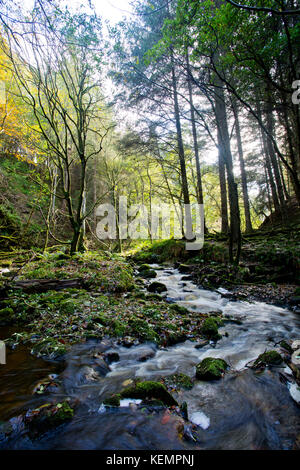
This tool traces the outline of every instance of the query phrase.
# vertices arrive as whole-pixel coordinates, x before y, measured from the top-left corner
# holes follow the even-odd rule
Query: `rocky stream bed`
[[[227,290],[211,291],[199,288],[176,269],[154,265],[150,268],[156,272],[155,281],[167,286],[162,294],[168,301],[188,309],[194,316],[207,314],[218,323],[218,335],[205,339],[186,338],[178,344],[162,346],[149,341],[129,344],[109,338],[93,339],[71,346],[61,361],[37,358],[24,346],[8,351],[6,365],[0,367],[0,448],[5,449],[245,449],[299,449],[300,421],[300,391],[292,372],[298,356],[300,332],[300,317],[296,313],[284,308],[260,302],[233,301],[226,297]],[[6,327],[1,329],[1,338],[9,336],[12,332]],[[264,356],[265,351],[275,351],[272,357]]]

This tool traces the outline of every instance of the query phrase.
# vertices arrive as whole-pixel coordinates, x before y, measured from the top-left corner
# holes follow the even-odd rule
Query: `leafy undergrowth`
[[[136,262],[141,263],[161,263],[169,261],[182,260],[188,259],[190,257],[190,253],[185,249],[185,242],[181,240],[168,239],[170,240],[155,241],[151,244],[150,242],[145,242],[144,245],[137,250],[133,252],[128,253],[128,256]]]
[[[37,294],[28,294],[12,291],[9,296],[2,304],[13,311],[13,322],[20,328],[24,326],[25,331],[13,334],[6,342],[13,348],[22,343],[31,346],[32,353],[38,356],[58,357],[66,352],[69,345],[91,339],[101,340],[105,337],[119,338],[120,343],[133,344],[137,342],[151,341],[163,346],[174,344],[187,339],[196,339],[202,336],[202,324],[207,315],[197,314],[188,311],[184,314],[179,314],[171,304],[151,298],[138,299],[131,295],[126,297],[118,294],[102,294],[81,289],[70,289],[58,292],[54,291]]]
[[[300,237],[299,226],[283,231],[284,230],[266,232],[257,230],[243,237],[241,262],[239,268],[228,264],[228,243],[226,239],[211,235],[206,236],[204,246],[198,253],[185,251],[185,242],[181,240],[173,240],[155,241],[152,245],[148,243],[137,252],[129,254],[136,263],[152,263],[175,262],[184,263],[189,268],[186,272],[193,275],[197,283],[207,288],[213,288],[221,286],[231,286],[244,283],[265,284],[273,282],[279,284],[288,282],[296,284],[300,284]]]
[[[129,257],[138,263],[149,263],[180,262],[184,262],[195,263],[200,262],[204,263],[212,261],[223,263],[228,260],[228,249],[225,241],[211,235],[205,242],[203,247],[195,257],[195,252],[186,250],[186,242],[182,240],[177,240],[171,239],[159,241],[154,241],[153,243],[147,242],[137,250],[128,253]]]
[[[131,267],[118,256],[113,256],[111,260],[105,254],[94,252],[87,252],[83,254],[79,253],[71,257],[64,253],[57,253],[40,255],[38,259],[27,264],[23,269],[20,279],[70,279],[79,278],[83,280],[85,287],[98,288],[104,292],[124,292],[133,287],[133,273]]]
[[[180,306],[165,302],[160,295],[143,292],[135,283],[132,267],[118,256],[111,256],[107,254],[88,253],[71,257],[63,253],[55,253],[41,256],[37,259],[27,264],[22,271],[22,279],[65,279],[82,278],[84,288],[71,288],[62,290],[33,293],[22,290],[15,287],[8,291],[7,297],[0,302],[0,325],[15,325],[18,331],[7,340],[7,344],[14,348],[20,343],[28,345],[34,355],[55,358],[64,354],[70,345],[91,339],[100,340],[106,337],[116,338],[121,344],[130,345],[139,342],[151,341],[161,346],[172,345],[190,339],[197,339],[208,334],[203,329],[207,315],[191,312]],[[213,334],[207,336],[218,339],[218,323],[212,319],[214,328]]]

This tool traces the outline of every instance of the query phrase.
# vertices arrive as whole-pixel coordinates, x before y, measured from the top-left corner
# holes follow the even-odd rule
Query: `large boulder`
[[[146,279],[148,279],[155,278],[157,275],[156,271],[155,271],[151,269],[146,269],[148,270],[144,270],[139,272],[140,276]]]
[[[167,287],[162,283],[156,281],[152,283],[151,283],[147,288],[149,292],[158,293],[166,292],[167,291]]]

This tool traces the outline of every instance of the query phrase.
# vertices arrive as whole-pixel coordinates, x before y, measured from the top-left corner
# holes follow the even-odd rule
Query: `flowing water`
[[[251,303],[227,300],[220,293],[200,289],[174,269],[159,269],[156,265],[158,275],[156,280],[165,284],[168,289],[166,296],[168,300],[184,306],[195,312],[220,312],[228,320],[219,331],[223,336],[216,344],[211,343],[195,349],[195,342],[189,341],[162,350],[150,343],[126,348],[109,341],[98,343],[90,342],[75,346],[68,354],[63,372],[59,372],[59,366],[34,358],[24,351],[9,353],[7,366],[0,367],[0,420],[8,419],[26,409],[33,408],[46,402],[61,400],[70,397],[77,400],[78,406],[72,421],[36,440],[31,440],[21,428],[12,440],[3,444],[4,448],[23,449],[237,449],[290,449],[300,431],[300,408],[291,395],[297,398],[298,388],[281,380],[282,373],[291,372],[285,367],[268,369],[256,373],[245,365],[267,349],[271,349],[283,339],[289,340],[300,338],[300,316],[286,309],[258,302]],[[187,425],[184,440],[178,436],[179,418],[171,415],[166,418],[166,412],[159,409],[151,413],[131,400],[122,401],[119,409],[105,409],[101,402],[106,396],[119,391],[126,382],[137,377],[151,381],[180,371],[194,378],[196,364],[206,357],[221,357],[229,363],[230,369],[222,380],[211,382],[196,381],[192,390],[178,392],[173,395],[180,403],[186,401],[188,405],[189,420],[194,423],[194,440]],[[32,395],[33,383],[49,374],[58,372],[61,386],[47,397]],[[111,364],[108,374],[100,358],[103,351],[119,353],[119,360]],[[20,422],[16,420],[12,422],[17,429]]]

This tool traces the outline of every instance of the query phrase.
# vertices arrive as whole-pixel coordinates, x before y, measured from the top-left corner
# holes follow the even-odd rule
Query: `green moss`
[[[179,304],[171,304],[170,307],[171,310],[175,312],[180,314],[181,315],[186,315],[188,313],[188,309],[186,307],[178,305]]]
[[[168,388],[173,388],[174,386],[178,389],[179,389],[183,388],[188,390],[192,388],[194,384],[193,383],[192,379],[188,376],[182,373],[177,373],[179,374],[175,374],[165,377],[164,377],[163,381]]]
[[[57,260],[57,254],[53,254],[41,257],[37,260],[30,263],[24,267],[21,278],[26,279],[53,279],[80,278],[86,287],[94,288],[99,288],[105,292],[125,292],[130,290],[134,287],[133,278],[133,270],[128,264],[120,260],[111,260],[105,259],[96,252],[85,252],[87,253],[70,257],[63,254],[62,256],[67,259]]]
[[[56,425],[58,425],[65,421],[70,420],[73,418],[74,413],[74,409],[70,406],[68,402],[64,401],[66,402],[58,403],[56,406],[56,412],[50,415],[49,419]]]
[[[283,360],[281,356],[277,351],[273,350],[269,351],[267,351],[258,356],[253,365],[254,368],[264,367],[268,365],[272,366],[273,365],[279,365],[281,364]]]
[[[154,301],[161,301],[163,300],[162,296],[161,296],[158,294],[152,293],[154,294],[148,294],[146,297],[147,300]]]
[[[54,405],[50,404],[46,404],[34,410],[27,413],[25,418],[25,422],[30,430],[31,437],[37,437],[53,428],[58,426],[72,419],[74,415],[74,410],[67,401],[65,401]]]
[[[218,332],[218,327],[220,323],[219,319],[218,319],[214,317],[209,317],[204,320],[204,321],[201,326],[200,330],[203,335],[209,339],[213,339],[215,340],[220,338],[221,337]]]
[[[149,270],[151,269],[150,265],[146,264],[143,264],[139,266],[138,271],[140,272],[144,271]]]
[[[146,279],[149,279],[154,278],[158,275],[157,274],[154,270],[150,269],[146,270],[140,272],[140,276],[141,276]]]
[[[170,261],[180,258],[187,259],[189,255],[185,248],[185,242],[180,240],[168,239],[170,240],[154,241],[150,246],[146,247],[144,246],[142,250],[134,254],[133,259],[138,262],[151,263]]]
[[[133,387],[127,388],[121,392],[121,397],[124,398],[150,399],[157,399],[161,401],[168,406],[179,405],[176,401],[168,391],[165,386],[158,382],[148,381],[138,383]]]
[[[128,325],[131,331],[131,334],[138,337],[140,339],[146,341],[152,341],[157,342],[159,339],[156,332],[154,330],[152,326],[145,320],[135,317],[133,317],[128,320]]]
[[[73,299],[69,299],[60,303],[59,308],[60,311],[65,314],[72,314],[76,311],[77,307],[77,302]]]
[[[103,402],[104,405],[107,406],[119,407],[120,406],[120,402],[121,396],[120,394],[115,394],[105,399]]]
[[[143,299],[143,301],[146,297],[146,294],[145,293],[141,291],[138,291],[134,293],[133,292],[132,297],[138,299]]]
[[[0,310],[0,319],[4,319],[10,317],[14,315],[14,310],[12,308],[6,307],[8,308],[4,308]]]
[[[144,399],[143,401],[143,405],[147,405],[147,407],[164,407],[166,406],[163,401],[157,399],[153,399],[149,400],[148,399]]]
[[[167,291],[167,290],[166,286],[162,283],[156,281],[152,283],[147,287],[147,288],[149,292],[156,293],[161,293]]]
[[[112,323],[112,335],[114,335],[118,337],[120,337],[124,335],[126,331],[127,325],[123,323],[118,320],[114,320]]]
[[[209,357],[204,359],[201,363],[196,366],[196,378],[203,380],[213,380],[221,378],[224,373],[228,367],[228,365],[225,360],[218,358],[213,358]]]
[[[7,307],[0,310],[0,325],[7,325],[12,323],[15,319],[14,311],[12,308],[8,307]]]
[[[150,306],[145,306],[142,311],[144,316],[147,318],[151,318],[151,320],[159,321],[159,320],[163,319],[163,312],[159,309],[153,306],[149,307]]]
[[[291,354],[293,353],[293,350],[289,344],[284,340],[283,340],[279,343],[281,347]]]
[[[169,346],[173,345],[186,341],[187,337],[186,333],[184,333],[180,331],[175,331],[177,332],[172,332],[168,333],[167,338],[167,343]]]

